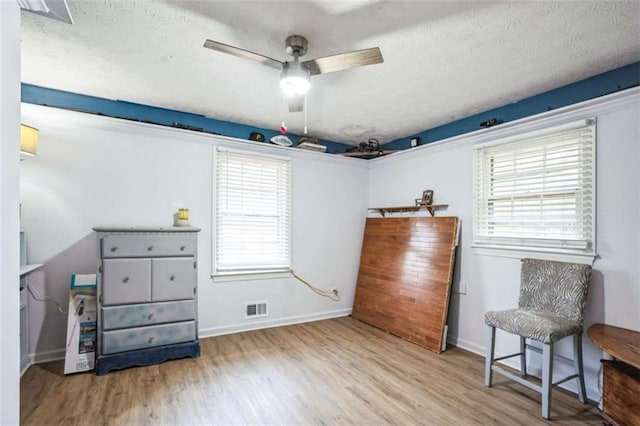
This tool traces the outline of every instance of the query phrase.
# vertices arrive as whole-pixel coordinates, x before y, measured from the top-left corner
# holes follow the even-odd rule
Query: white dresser
[[[156,364],[170,359],[200,356],[200,348],[197,332],[197,236],[198,228],[184,227],[156,228],[120,228],[96,227],[100,249],[100,261],[98,285],[98,334],[96,368],[97,374],[105,374],[112,370],[135,366]]]

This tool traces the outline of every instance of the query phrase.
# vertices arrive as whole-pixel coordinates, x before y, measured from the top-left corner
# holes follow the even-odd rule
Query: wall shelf
[[[380,213],[384,218],[387,213],[404,212],[416,212],[424,208],[434,217],[434,210],[440,209],[447,208],[449,204],[436,204],[432,205],[405,206],[393,207],[372,207],[367,209],[370,211],[376,211]]]

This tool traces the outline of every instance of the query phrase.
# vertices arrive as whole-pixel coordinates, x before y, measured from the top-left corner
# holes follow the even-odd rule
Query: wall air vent
[[[249,302],[245,304],[245,318],[250,318],[263,317],[268,316],[268,301],[261,301],[259,302]]]

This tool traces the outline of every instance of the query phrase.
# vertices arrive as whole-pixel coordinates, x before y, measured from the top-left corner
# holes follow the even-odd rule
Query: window
[[[590,255],[595,255],[594,227],[595,223],[595,119],[576,122],[544,131],[481,145],[474,148],[474,247],[502,248]]]
[[[216,154],[215,194],[215,228],[216,232],[214,256],[215,275],[285,271],[290,268],[290,247],[291,163],[289,159],[240,152],[219,148]]]

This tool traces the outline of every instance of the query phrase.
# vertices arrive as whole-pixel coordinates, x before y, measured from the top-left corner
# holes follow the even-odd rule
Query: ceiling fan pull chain
[[[304,135],[307,135],[307,115],[308,111],[307,100],[308,96],[306,93],[304,96]]]
[[[282,94],[282,105],[281,124],[279,128],[280,132],[283,134],[285,134],[287,130],[284,119],[288,106],[287,107],[288,101],[286,95]]]

